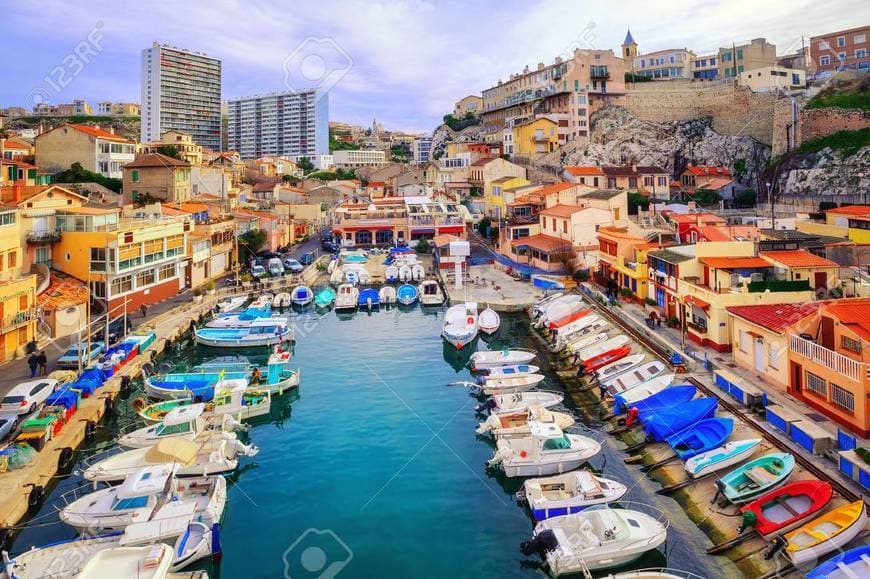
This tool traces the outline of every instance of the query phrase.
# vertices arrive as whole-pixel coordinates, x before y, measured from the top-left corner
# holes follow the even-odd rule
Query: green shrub
[[[667,326],[671,328],[675,328],[680,326],[680,322],[679,318],[675,317],[669,317],[667,321]]]
[[[800,153],[808,153],[817,152],[829,148],[839,153],[845,158],[852,156],[864,147],[870,146],[870,127],[866,127],[858,130],[845,130],[836,132],[822,137],[805,141],[796,149]]]
[[[646,304],[652,306],[656,306],[657,304],[657,302],[653,299],[648,297],[644,300]]]
[[[429,253],[430,249],[430,245],[428,241],[424,239],[420,239],[415,246],[415,252],[422,254]]]
[[[629,288],[623,288],[619,291],[621,295],[626,298],[630,298],[634,295],[631,289]]]
[[[214,280],[209,279],[205,284],[205,289],[208,291],[214,291],[216,287]]]
[[[856,454],[867,464],[870,465],[870,451],[862,447],[857,447],[855,450]]]

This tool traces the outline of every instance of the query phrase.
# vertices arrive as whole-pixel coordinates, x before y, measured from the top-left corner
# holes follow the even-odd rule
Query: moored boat
[[[620,334],[598,342],[583,347],[576,352],[576,359],[585,367],[588,360],[595,358],[606,352],[628,345],[630,339],[627,335]]]
[[[670,373],[657,376],[647,381],[634,384],[633,386],[613,396],[614,400],[614,414],[618,414],[646,399],[664,390],[670,386],[675,378],[675,374]]]
[[[554,301],[544,306],[541,314],[533,324],[537,327],[546,327],[550,321],[558,320],[583,309],[585,304],[582,297],[575,294],[567,294]]]
[[[547,326],[549,330],[557,331],[568,326],[592,313],[594,311],[590,308],[585,308],[558,319],[549,321]]]
[[[638,419],[644,420],[652,413],[665,409],[678,407],[694,399],[698,389],[693,385],[689,384],[684,385],[675,385],[669,386],[659,392],[648,397],[633,403],[627,410],[636,409]]]
[[[413,278],[411,266],[403,265],[398,268],[398,280],[404,283],[411,281]]]
[[[720,491],[731,504],[741,504],[749,501],[784,484],[794,469],[796,459],[789,453],[772,453],[757,458],[735,469],[716,481],[717,495]]]
[[[397,300],[399,304],[406,306],[414,305],[418,298],[418,290],[414,285],[408,284],[401,284],[397,290]]]
[[[422,305],[427,306],[434,306],[441,305],[444,301],[444,295],[440,285],[436,280],[423,280],[419,286],[419,295]]]
[[[287,323],[286,319],[269,319],[253,320],[248,328],[198,328],[194,330],[194,336],[197,343],[208,346],[241,348],[261,346],[270,346],[293,341],[293,332]]]
[[[272,318],[271,301],[267,307],[249,307],[240,313],[234,314],[230,313],[224,314],[220,314],[212,320],[206,323],[206,327],[215,328],[232,328],[249,326],[255,320]]]
[[[494,395],[478,406],[476,410],[479,413],[487,410],[491,412],[506,412],[526,410],[534,406],[538,406],[549,408],[561,404],[563,400],[563,395],[558,392],[538,390],[511,394],[504,394]]]
[[[561,345],[561,349],[564,357],[575,356],[583,349],[591,346],[605,342],[609,339],[609,335],[605,332],[600,332],[596,334],[589,334],[583,333],[573,336],[566,342]]]
[[[399,269],[394,265],[388,265],[385,269],[385,279],[387,283],[393,283],[398,280],[399,273]]]
[[[675,408],[661,409],[643,420],[645,432],[649,441],[662,442],[669,437],[700,421],[714,416],[719,401],[714,397],[703,397],[694,399]]]
[[[343,311],[356,310],[358,303],[359,290],[351,284],[339,284],[335,302],[335,311]]]
[[[735,441],[729,441],[720,447],[697,455],[687,460],[685,464],[685,471],[693,478],[698,478],[739,463],[752,456],[760,446],[761,440],[757,438]]]
[[[668,371],[668,367],[661,361],[656,360],[632,368],[611,379],[600,382],[600,387],[605,390],[611,395],[615,395],[625,391],[637,385],[653,379],[664,374]]]
[[[552,411],[539,406],[534,406],[524,410],[499,413],[492,413],[485,421],[481,422],[476,430],[477,434],[491,434],[493,438],[513,438],[530,436],[530,422],[552,423],[564,430],[574,425],[574,417],[567,413]]]
[[[235,296],[226,298],[218,302],[217,307],[219,312],[226,313],[237,309],[241,307],[246,302],[248,298],[244,296]]]
[[[395,288],[391,286],[383,286],[378,293],[379,300],[381,304],[387,305],[391,305],[396,303],[397,299],[397,293]]]
[[[679,458],[684,461],[694,456],[721,446],[733,432],[734,420],[730,418],[709,418],[700,421],[671,436],[667,437],[665,441],[674,451]]]
[[[789,483],[764,495],[741,507],[742,522],[738,533],[752,527],[763,536],[768,536],[785,531],[825,507],[833,497],[833,487],[827,482],[809,479]]]
[[[325,308],[330,307],[334,303],[336,298],[336,292],[329,287],[325,287],[316,294],[314,300],[316,307],[321,308]]]
[[[774,539],[773,553],[782,548],[782,553],[795,567],[817,560],[824,555],[843,548],[856,537],[865,530],[867,519],[867,509],[864,499],[860,499],[832,510],[780,537]]]
[[[478,316],[478,329],[486,334],[491,335],[497,332],[500,326],[500,318],[499,314],[487,306]]]
[[[634,354],[611,363],[593,372],[591,377],[600,382],[605,382],[632,368],[641,364],[645,358],[645,354]]]
[[[175,408],[168,412],[159,423],[148,425],[120,435],[116,440],[119,445],[130,448],[138,448],[149,447],[164,439],[181,439],[192,440],[200,434],[208,430],[219,430],[231,432],[240,426],[238,422],[229,415],[225,414],[207,418],[203,416],[204,404],[200,403]]]
[[[310,287],[301,284],[293,289],[290,295],[290,300],[293,305],[302,307],[311,303],[314,298],[314,294]]]
[[[524,375],[506,376],[484,377],[484,383],[480,386],[485,395],[507,394],[527,391],[533,388],[543,381],[545,377],[540,374],[522,374]]]
[[[280,308],[289,307],[292,303],[291,295],[286,292],[278,292],[273,299],[272,306],[275,308]]]
[[[472,354],[470,360],[471,368],[476,371],[500,366],[526,364],[535,359],[536,353],[529,350],[524,350],[514,349],[512,350],[501,350],[479,351]]]
[[[474,341],[478,334],[477,304],[474,302],[464,302],[450,307],[445,313],[441,336],[449,343],[458,349],[461,349]]]
[[[816,567],[806,575],[806,579],[856,579],[870,576],[870,545],[863,545],[841,553]]]
[[[379,307],[380,301],[379,294],[377,290],[373,288],[367,288],[359,291],[358,302],[358,308],[364,308],[370,311]]]
[[[625,345],[607,351],[592,357],[583,361],[580,371],[587,372],[594,371],[608,364],[625,357],[631,353],[631,346]]]
[[[575,434],[566,434],[554,424],[531,422],[529,426],[530,431],[529,436],[512,439],[501,439],[497,441],[495,454],[488,464],[502,469],[507,477],[536,476],[558,474],[576,469],[600,451],[602,445],[593,439]]]
[[[579,470],[568,473],[547,477],[530,479],[524,482],[524,493],[533,517],[536,521],[580,512],[594,505],[607,504],[617,501],[625,495],[628,489],[625,485],[617,481],[597,476],[586,470]]]
[[[525,374],[534,374],[539,372],[540,368],[534,365],[523,364],[521,365],[501,366],[492,368],[483,372],[487,377],[508,376],[513,376]]]
[[[411,268],[411,278],[415,281],[421,281],[425,276],[425,271],[424,267],[420,264],[414,264]]]

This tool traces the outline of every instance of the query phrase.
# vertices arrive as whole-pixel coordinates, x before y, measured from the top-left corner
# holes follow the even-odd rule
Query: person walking
[[[36,352],[32,352],[27,361],[28,366],[30,370],[30,377],[33,378],[36,376],[38,365],[38,356]]]
[[[40,370],[40,376],[47,376],[47,357],[44,350],[39,353],[37,359]]]
[[[147,312],[148,308],[146,304],[142,304],[139,308],[143,318],[144,318],[147,316]]]

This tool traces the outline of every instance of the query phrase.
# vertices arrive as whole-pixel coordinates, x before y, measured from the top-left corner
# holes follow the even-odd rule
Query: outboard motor
[[[763,556],[765,560],[769,560],[775,556],[779,552],[786,547],[787,543],[785,539],[782,535],[778,535],[771,540],[771,547],[765,552]]]
[[[484,411],[488,412],[493,410],[496,406],[496,401],[492,398],[488,398],[484,403],[480,404],[475,408],[475,413],[480,414],[484,412]]]
[[[528,556],[537,555],[544,559],[547,553],[555,551],[558,547],[558,540],[554,532],[550,528],[542,531],[529,540],[521,543],[520,549],[524,556]]]

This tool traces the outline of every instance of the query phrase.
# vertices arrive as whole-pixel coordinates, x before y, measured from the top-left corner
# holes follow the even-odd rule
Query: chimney
[[[24,185],[20,180],[13,183],[13,192],[12,201],[16,204],[20,203],[23,199]]]
[[[635,173],[637,172],[637,165],[636,161],[632,161],[631,166],[632,172]]]
[[[115,134],[115,130],[114,126],[110,126],[109,128],[108,126],[108,132],[113,135]]]

